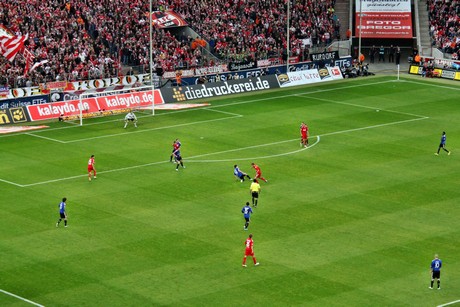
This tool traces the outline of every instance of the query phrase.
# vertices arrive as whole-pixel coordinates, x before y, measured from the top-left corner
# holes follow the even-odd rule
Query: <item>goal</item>
[[[113,115],[124,113],[134,110],[143,112],[147,112],[152,115],[155,115],[154,100],[154,86],[140,86],[127,89],[111,90],[100,92],[89,92],[80,94],[78,107],[79,111],[79,116],[80,126],[83,126],[83,119]]]

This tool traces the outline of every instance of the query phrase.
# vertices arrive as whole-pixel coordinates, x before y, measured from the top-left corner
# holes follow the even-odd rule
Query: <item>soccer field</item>
[[[89,119],[81,126],[65,122],[46,122],[49,128],[25,133],[0,135],[0,189],[1,193],[0,238],[0,306],[366,306],[439,306],[460,300],[460,218],[459,170],[460,166],[460,88],[457,83],[409,77],[398,81],[389,76],[353,79],[317,85],[255,93],[208,101],[209,107],[173,111],[157,110],[155,116],[139,113],[138,129],[130,125],[124,130],[122,116]],[[234,163],[252,176],[251,162],[258,163],[269,183],[261,182],[262,192],[247,232],[243,230],[244,220],[241,209],[250,198],[248,181],[242,183],[233,176]],[[436,252],[443,261],[440,291],[428,289],[430,282],[429,266]],[[169,159],[172,141],[180,138],[185,168],[177,171]],[[255,267],[248,257],[248,268],[243,268],[244,243],[249,233],[253,234],[255,254],[260,265]],[[58,218],[58,203],[66,196],[69,227],[54,227]],[[303,121],[309,125],[309,148],[300,148],[299,124]],[[86,169],[88,159],[93,153],[96,159],[97,178],[89,182]],[[447,133],[447,148],[453,152],[435,155],[443,130]]]

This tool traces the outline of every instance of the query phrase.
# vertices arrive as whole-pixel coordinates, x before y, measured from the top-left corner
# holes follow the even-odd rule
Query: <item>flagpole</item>
[[[150,0],[149,3],[149,66],[150,80],[151,84],[152,94],[152,115],[156,114],[155,113],[154,107],[155,99],[154,85],[153,78],[153,49],[152,38],[153,34],[152,23],[152,0]]]
[[[361,48],[362,28],[362,0],[360,0],[359,13],[359,39],[358,56],[358,60],[361,55]]]
[[[286,73],[290,72],[289,71],[289,64],[290,46],[289,24],[290,22],[290,1],[292,0],[287,0],[287,44],[286,51],[287,49],[286,62]]]

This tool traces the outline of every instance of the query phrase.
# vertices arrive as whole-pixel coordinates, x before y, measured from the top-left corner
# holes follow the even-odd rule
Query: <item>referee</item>
[[[250,189],[250,193],[252,197],[252,205],[253,207],[257,207],[259,194],[260,194],[261,190],[260,184],[257,181],[257,179],[253,179],[253,181],[251,184]]]

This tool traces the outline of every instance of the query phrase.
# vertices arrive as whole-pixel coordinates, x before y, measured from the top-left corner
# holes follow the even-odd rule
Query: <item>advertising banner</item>
[[[340,68],[336,66],[337,67],[330,67],[318,69],[313,69],[301,71],[289,72],[286,74],[282,74],[278,75],[278,81],[281,87],[287,87],[303,85],[322,82],[344,79],[343,78]]]
[[[150,81],[150,74],[137,74],[139,75],[134,75],[101,79],[67,82],[66,86],[63,90],[68,92],[71,91],[82,91],[94,90],[99,91],[130,88],[130,87]],[[11,99],[15,98],[26,97],[37,95],[42,95],[51,93],[49,89],[43,89],[37,86],[37,87],[16,88],[10,89],[7,98]]]
[[[321,81],[330,81],[343,79],[343,76],[340,68],[338,67],[326,67],[328,68],[323,68],[318,70],[318,71],[320,75]]]
[[[460,72],[455,72],[454,80],[459,80],[460,82]]]
[[[321,78],[319,73],[317,69],[310,69],[310,70],[291,72],[286,73],[288,74],[282,74],[278,75],[278,80],[281,87],[286,87],[303,85],[308,84],[321,82]]]
[[[338,59],[339,59],[339,55],[338,51],[331,51],[333,52],[314,53],[310,54],[310,57],[311,61],[322,61],[333,62]]]
[[[270,89],[280,88],[275,75],[270,75],[268,76],[264,76],[219,82],[196,85],[176,87],[166,88],[161,88],[161,93],[164,99],[165,103],[178,102],[184,102],[197,99],[217,97],[241,93],[245,93]]]
[[[0,100],[0,109],[4,110],[10,108],[15,108],[24,106],[40,104],[47,103],[49,102],[49,98],[48,95],[35,95],[37,96],[26,97],[14,99],[10,99]]]
[[[153,96],[151,91],[135,92],[130,93],[106,96],[102,96],[82,99],[82,101],[78,100],[74,100],[37,105],[32,105],[27,107],[32,121],[43,120],[57,118],[61,116],[74,116],[80,114],[80,109],[83,110],[83,114],[95,113],[129,108],[150,107],[154,98],[155,100],[155,104],[160,104],[164,103],[163,99],[159,90],[155,90]]]
[[[9,91],[9,87],[7,86],[0,86],[0,99],[2,98],[6,98],[8,95]]]
[[[359,36],[361,30],[361,38],[412,38],[413,36],[411,5],[411,0],[355,0],[355,21],[356,27],[355,32],[355,36]]]
[[[438,68],[434,68],[433,71],[433,77],[444,78],[444,79],[455,80],[460,80],[460,72],[455,70]],[[423,66],[415,65],[410,65],[409,70],[409,74],[423,75]]]
[[[274,74],[280,74],[286,72],[286,65],[276,65],[274,66],[266,67],[234,72],[225,72],[219,73],[219,77],[220,81],[227,81],[235,78],[235,74],[239,79],[246,78],[251,78],[259,76]],[[350,56],[338,58],[329,62],[311,61],[294,64],[289,65],[289,71],[299,71],[323,67],[346,67],[352,65],[352,57]],[[198,77],[194,77],[192,78],[182,78],[183,82],[190,85],[194,84],[198,84]],[[208,82],[215,82],[216,77],[216,73],[211,73],[207,75]]]
[[[203,75],[219,73],[222,73],[228,71],[228,69],[227,65],[223,64],[219,64],[221,65],[206,67],[196,68],[195,71],[195,75],[199,75],[197,76]]]
[[[14,107],[12,108],[7,109],[3,110],[0,110],[0,125],[14,124],[19,123],[24,123],[30,121],[30,118],[27,112],[27,111],[26,107]]]
[[[244,61],[246,62],[233,63],[229,63],[228,66],[228,70],[231,71],[237,71],[251,69],[257,68],[257,62],[253,61]]]

